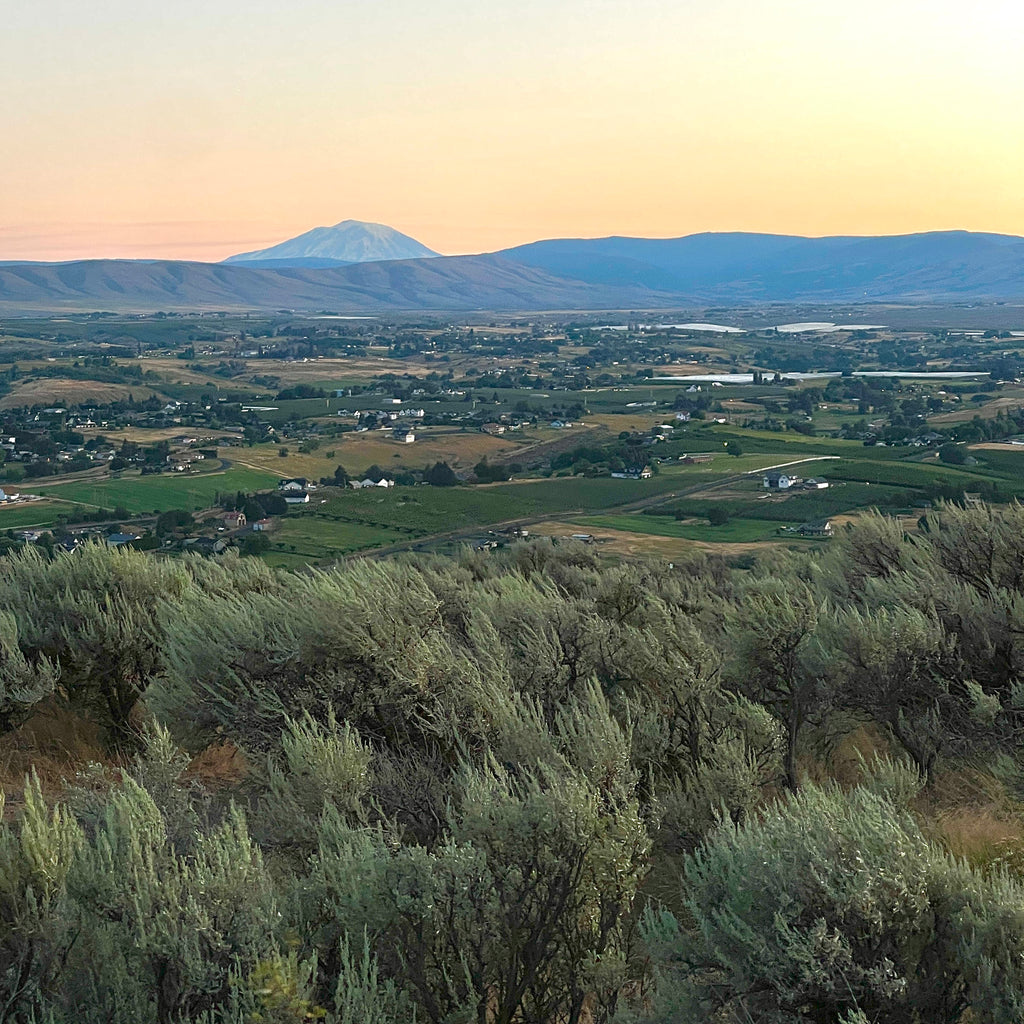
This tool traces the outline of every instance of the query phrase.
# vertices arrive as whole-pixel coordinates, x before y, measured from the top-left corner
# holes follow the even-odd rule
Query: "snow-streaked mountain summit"
[[[318,227],[269,248],[231,256],[222,262],[233,263],[316,266],[436,257],[440,255],[416,240],[386,225],[354,220],[346,220],[330,227]]]

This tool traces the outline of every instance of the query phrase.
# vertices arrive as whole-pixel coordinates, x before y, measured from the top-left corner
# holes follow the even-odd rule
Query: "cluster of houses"
[[[480,541],[474,545],[477,551],[488,551],[496,549],[508,543],[529,538],[529,529],[517,526],[496,530],[489,530],[487,538]]]
[[[180,473],[193,471],[195,463],[205,460],[206,456],[203,452],[197,451],[187,451],[183,452],[167,454],[166,461],[172,471]]]
[[[360,410],[356,411],[345,409],[339,410],[336,415],[340,417],[354,418],[356,422],[356,429],[361,432],[371,429],[371,425],[380,430],[392,429],[396,431],[402,427],[401,420],[422,420],[425,416],[425,410],[421,408],[414,408],[410,407],[397,410],[389,409]],[[400,403],[401,399],[392,399],[391,402]]]
[[[278,490],[287,504],[308,504],[310,500],[310,492],[316,490],[316,484],[305,478],[288,478],[279,480]]]
[[[10,463],[31,464],[50,461],[50,456],[43,455],[28,446],[40,435],[36,435],[23,436],[19,444],[19,436],[6,435],[0,441],[0,448],[4,453],[4,461]],[[84,445],[66,444],[60,446],[52,457],[53,461],[66,462],[79,459],[97,463],[105,463],[113,460],[117,454],[116,450],[109,446],[89,447]]]
[[[826,518],[805,523],[799,526],[785,526],[780,528],[781,532],[795,534],[805,537],[830,538],[834,535],[834,524]]]
[[[763,485],[765,489],[776,491],[784,491],[796,488],[807,490],[823,490],[829,487],[828,481],[820,478],[809,478],[805,480],[793,475],[775,470],[765,472],[763,479]]]
[[[375,481],[369,478],[365,478],[361,480],[349,480],[349,486],[354,489],[379,488],[387,489],[394,486],[394,481],[390,479],[385,478]]]
[[[524,423],[529,422],[525,418],[506,416],[502,415],[499,420],[486,422],[481,425],[480,430],[485,433],[492,435],[501,435],[506,433],[520,430]]]
[[[142,538],[138,533],[116,532],[104,535],[100,529],[79,531],[66,536],[56,543],[55,548],[60,551],[71,552],[76,550],[90,539],[102,539],[109,547],[119,547]],[[47,529],[27,529],[15,533],[15,538],[26,543],[36,543],[47,534],[52,532]]]

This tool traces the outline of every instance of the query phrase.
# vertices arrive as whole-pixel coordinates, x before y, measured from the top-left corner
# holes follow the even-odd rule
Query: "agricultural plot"
[[[789,494],[783,497],[715,498],[698,496],[669,503],[652,510],[645,518],[659,519],[676,515],[706,518],[713,509],[723,510],[731,516],[783,524],[798,524],[854,511],[876,508],[887,511],[906,507],[915,496],[904,488],[864,484],[837,484],[824,491],[807,491]]]
[[[417,441],[408,445],[393,439],[385,432],[348,433],[335,438],[327,438],[313,453],[300,453],[294,445],[286,445],[289,454],[284,458],[279,456],[280,445],[264,444],[232,451],[228,457],[234,462],[281,476],[302,476],[315,480],[333,475],[336,466],[343,465],[352,476],[359,476],[374,464],[391,473],[406,469],[421,469],[442,460],[461,470],[468,470],[483,458],[515,460],[515,452],[532,441],[520,435],[494,437],[485,433],[433,428],[418,431],[413,425]]]
[[[485,486],[444,488],[425,487],[323,492],[332,495],[326,503],[290,513],[274,541],[284,541],[320,559],[330,557],[332,552],[342,553],[399,541],[437,536],[519,520],[528,520],[571,513],[599,512],[670,494],[674,490],[711,482],[765,461],[763,456],[724,460],[720,469],[673,468],[649,480],[619,480],[604,478],[556,478]]]
[[[1015,453],[1005,453],[1011,458],[1003,460],[998,459],[1000,452],[983,452],[976,466],[951,466],[934,459],[927,462],[918,462],[906,460],[884,462],[842,461],[830,473],[832,478],[920,489],[936,486],[960,488],[966,491],[974,491],[986,486],[995,486],[1009,494],[1024,494],[1024,478],[1020,472],[1024,467],[1024,461],[1018,459],[1015,466],[1012,460]]]
[[[720,526],[712,526],[705,522],[682,522],[659,517],[626,514],[582,517],[575,521],[582,526],[598,530],[607,529],[708,543],[750,543],[778,538],[780,526],[796,524],[753,519],[735,518]]]
[[[390,529],[333,519],[315,515],[291,515],[283,519],[270,537],[272,546],[263,556],[269,564],[287,568],[333,560],[355,551],[371,549],[409,538],[409,531]]]
[[[215,503],[217,494],[263,490],[276,486],[277,477],[261,471],[245,468],[233,467],[222,472],[180,475],[127,476],[99,481],[76,481],[62,484],[34,485],[34,490],[52,497],[95,507],[108,508],[123,507],[133,514],[177,509],[196,510],[206,508]]]
[[[0,507],[0,531],[33,527],[48,527],[55,524],[59,515],[69,508],[64,503],[49,501],[41,501],[24,504],[5,506]]]
[[[40,378],[19,383],[7,394],[0,398],[0,409],[6,409],[38,405],[59,406],[89,401],[100,403],[123,401],[131,397],[141,401],[161,394],[141,382],[120,384],[100,381],[53,378]]]

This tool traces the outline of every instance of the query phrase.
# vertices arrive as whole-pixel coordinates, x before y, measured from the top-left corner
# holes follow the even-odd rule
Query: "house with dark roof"
[[[763,485],[766,489],[775,490],[787,490],[798,482],[797,478],[778,471],[773,470],[765,473],[763,479]]]
[[[833,525],[830,520],[818,520],[803,524],[797,528],[797,532],[802,536],[817,537],[829,537],[833,536],[834,530]]]

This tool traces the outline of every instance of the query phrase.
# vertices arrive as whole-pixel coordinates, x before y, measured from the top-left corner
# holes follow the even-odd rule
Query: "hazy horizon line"
[[[30,225],[13,225],[7,228],[0,227],[0,264],[62,264],[93,261],[178,262],[218,264],[232,257],[274,247],[317,228],[335,226],[331,224],[319,224],[283,238],[250,237],[212,240],[193,238],[165,242],[129,241],[102,243],[100,252],[73,252],[72,247],[88,250],[91,244],[80,236],[91,229],[111,226],[98,223],[78,226],[49,236],[26,230]],[[669,234],[644,234],[613,232],[602,234],[546,235],[500,245],[494,248],[468,248],[453,252],[442,252],[409,230],[392,228],[415,239],[445,257],[484,255],[538,242],[568,240],[591,241],[612,238],[664,241],[706,235],[755,235],[815,239],[838,238],[895,238],[919,235],[956,233],[1024,238],[1011,230],[956,227],[936,227],[914,230],[879,232],[861,231],[816,233],[778,230],[771,231],[742,228],[708,229]],[[117,225],[128,230],[208,226],[209,222],[196,221],[182,222],[165,221]],[[34,250],[34,254],[4,254],[4,241],[16,241],[14,249],[24,248]],[[389,226],[382,221],[360,221]],[[38,247],[30,244],[38,239]]]

